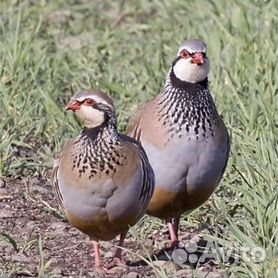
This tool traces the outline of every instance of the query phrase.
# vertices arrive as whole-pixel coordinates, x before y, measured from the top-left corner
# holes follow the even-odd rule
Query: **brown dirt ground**
[[[50,181],[35,178],[18,181],[6,180],[1,182],[0,187],[0,275],[5,274],[11,277],[31,277],[44,275],[53,277],[70,276],[85,276],[98,277],[98,273],[94,272],[93,261],[93,252],[91,243],[86,236],[71,226],[60,214],[52,191]],[[126,267],[113,267],[112,274],[106,275],[113,277],[128,277],[133,278],[140,277],[161,276],[154,269],[162,269],[170,276],[182,277],[194,274],[204,277],[221,277],[224,273],[214,264],[206,263],[196,268],[191,265],[178,265],[168,260],[163,250],[155,253],[158,259],[153,267],[142,262],[136,253],[142,256],[146,253],[134,237],[129,235],[125,243],[125,247],[135,253],[124,252],[124,259],[128,262]],[[154,242],[160,241],[162,245],[167,242],[167,236],[166,231],[155,231],[146,238],[145,243],[147,249],[152,255],[157,246]],[[116,240],[109,242],[101,242],[101,254],[105,262],[109,260],[113,253]],[[197,231],[181,231],[181,239],[187,239],[189,234],[191,238]]]

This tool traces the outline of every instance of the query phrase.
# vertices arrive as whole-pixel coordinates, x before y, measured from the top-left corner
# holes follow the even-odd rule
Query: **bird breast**
[[[113,144],[113,147],[109,147],[105,142],[107,151],[106,153],[93,150],[86,145],[87,144],[73,144],[70,152],[66,152],[62,155],[58,172],[59,187],[62,195],[65,209],[81,219],[87,219],[93,222],[102,219],[107,219],[111,222],[127,217],[128,219],[128,214],[135,214],[140,213],[140,201],[138,197],[142,188],[143,174],[138,157],[140,155],[134,152],[128,154],[122,144]]]

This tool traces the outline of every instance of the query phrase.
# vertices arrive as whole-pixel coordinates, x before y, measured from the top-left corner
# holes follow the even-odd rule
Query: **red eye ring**
[[[95,101],[91,99],[86,99],[84,102],[85,105],[90,106],[94,105],[95,103]]]
[[[179,55],[183,58],[189,58],[190,57],[190,53],[186,50],[185,49],[181,50]]]

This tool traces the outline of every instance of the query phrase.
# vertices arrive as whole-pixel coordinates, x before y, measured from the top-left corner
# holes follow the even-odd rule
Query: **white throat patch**
[[[105,118],[104,112],[98,110],[93,108],[94,107],[83,105],[81,105],[80,109],[75,112],[75,113],[80,120],[84,125],[84,126],[88,128],[92,128],[96,127],[100,125],[104,122]]]
[[[204,80],[208,75],[210,68],[210,64],[208,59],[205,60],[204,64],[200,65],[195,64],[191,63],[191,58],[186,58],[188,59],[180,58],[176,63],[173,68],[174,73],[180,80],[192,83],[196,83]]]

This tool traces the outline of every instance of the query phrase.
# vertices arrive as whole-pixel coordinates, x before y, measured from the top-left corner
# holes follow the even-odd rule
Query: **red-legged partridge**
[[[110,98],[101,91],[93,90],[82,90],[76,93],[65,109],[73,111],[85,127],[82,133],[75,139],[68,142],[54,165],[54,189],[60,206],[71,224],[78,229],[89,236],[93,242],[95,253],[95,266],[100,270],[105,268],[101,263],[98,240],[108,241],[120,234],[119,246],[121,247],[129,227],[134,225],[143,215],[152,196],[154,187],[154,174],[143,149],[139,143],[130,137],[118,133],[114,107]],[[121,262],[121,248],[117,248],[114,260]]]
[[[155,173],[155,191],[147,210],[147,214],[167,220],[172,245],[178,241],[178,227],[181,214],[190,212],[204,203],[210,196],[217,186],[225,170],[230,150],[229,137],[226,127],[218,113],[209,89],[207,77],[210,69],[210,64],[206,54],[207,46],[202,40],[186,40],[182,44],[168,74],[163,90],[152,100],[144,104],[134,117],[129,121],[128,134],[140,142],[144,148]]]

